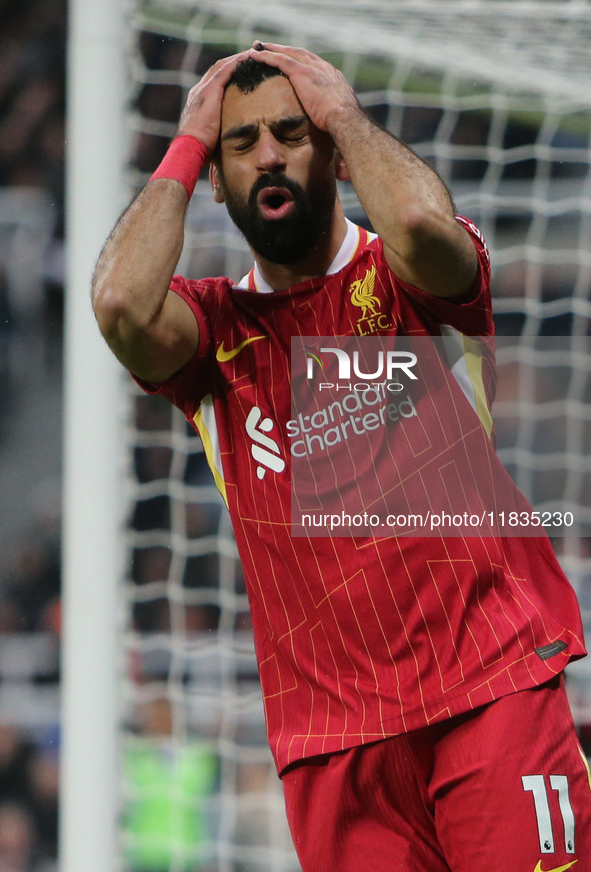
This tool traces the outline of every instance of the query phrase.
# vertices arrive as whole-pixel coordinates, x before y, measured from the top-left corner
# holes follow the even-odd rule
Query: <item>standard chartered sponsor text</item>
[[[402,388],[400,384],[390,385],[386,382],[380,383],[361,383],[353,387],[349,384],[345,386],[350,392],[320,409],[309,415],[298,414],[286,424],[288,436],[293,440],[290,447],[291,456],[299,458],[322,453],[351,437],[364,435],[388,424],[396,424],[406,419],[418,417],[418,412],[410,395],[396,397],[395,403],[388,393],[391,387]],[[367,411],[365,407],[374,407],[372,411]]]
[[[339,514],[317,513],[304,513],[301,517],[302,527],[327,528],[331,530],[340,528],[363,527],[374,529],[380,527],[386,527],[408,531],[415,529],[426,529],[432,531],[445,528],[452,529],[462,527],[484,528],[493,527],[504,528],[529,527],[571,527],[574,522],[573,512],[545,511],[537,511],[525,512],[485,511],[481,514],[437,512],[397,514],[390,514],[383,518],[379,515],[366,512],[351,515],[343,511]]]

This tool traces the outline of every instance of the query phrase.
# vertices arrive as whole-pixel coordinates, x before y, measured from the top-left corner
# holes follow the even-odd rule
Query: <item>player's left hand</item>
[[[306,113],[314,125],[321,130],[331,133],[331,126],[343,112],[362,112],[354,92],[342,72],[309,50],[279,44],[255,42],[249,56],[256,61],[264,62],[271,66],[278,67],[289,79]]]

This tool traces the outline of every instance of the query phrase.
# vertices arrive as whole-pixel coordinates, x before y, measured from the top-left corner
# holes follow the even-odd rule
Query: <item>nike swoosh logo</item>
[[[246,339],[234,348],[227,351],[224,348],[224,342],[221,343],[216,354],[216,359],[220,362],[226,362],[231,360],[247,345],[259,339],[266,338],[263,334],[258,336],[250,337]]]
[[[564,872],[572,867],[579,860],[575,859],[569,863],[549,870],[542,870],[542,861],[540,860],[535,868],[534,872]]]

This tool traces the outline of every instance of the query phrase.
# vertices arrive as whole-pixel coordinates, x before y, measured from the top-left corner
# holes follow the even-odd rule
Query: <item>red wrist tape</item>
[[[192,135],[182,135],[175,138],[171,143],[168,150],[158,168],[151,177],[150,181],[155,179],[164,178],[177,180],[184,186],[190,199],[201,171],[209,155],[206,147],[202,142]]]

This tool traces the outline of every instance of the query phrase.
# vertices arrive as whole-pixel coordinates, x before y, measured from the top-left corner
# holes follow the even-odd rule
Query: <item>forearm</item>
[[[93,283],[93,305],[100,329],[111,348],[123,364],[136,374],[152,381],[162,381],[174,373],[193,353],[198,341],[197,325],[186,304],[169,291],[170,283],[179,259],[183,243],[183,226],[188,198],[183,186],[172,179],[159,179],[150,182],[119,221],[107,242],[98,262]]]
[[[383,241],[387,261],[400,278],[438,296],[462,296],[470,289],[476,274],[476,256],[474,248],[465,231],[456,223],[451,198],[445,186],[436,173],[407,147],[372,122],[360,108],[345,107],[331,118],[330,132],[346,163],[354,188],[375,230]]]
[[[375,230],[384,241],[402,257],[408,256],[413,229],[420,224],[441,221],[448,222],[453,220],[453,207],[446,187],[433,170],[404,145],[375,124],[361,109],[346,108],[333,114],[329,130],[348,167],[355,190]]]
[[[99,258],[94,276],[92,292],[93,303],[99,324],[104,333],[111,333],[116,325],[110,323],[114,317],[142,325],[148,325],[161,310],[169,288],[170,282],[182,250],[184,234],[184,218],[187,206],[187,196],[181,185],[174,180],[160,179],[148,184],[122,217],[111,234]]]
[[[186,209],[202,168],[215,147],[219,133],[221,103],[225,87],[238,61],[248,54],[243,53],[218,61],[190,91],[182,114],[178,132],[162,162],[149,183],[118,223],[101,253],[93,281],[93,305],[100,329],[111,348],[124,365],[148,381],[163,381],[183,367],[195,353],[199,342],[199,331],[192,309],[180,296],[168,290],[182,250]]]
[[[202,167],[216,146],[219,133],[221,104],[225,86],[243,53],[218,61],[189,93],[180,121],[178,134],[151,180],[117,225],[100,256],[93,283],[93,303],[100,328],[111,347],[122,360],[133,354],[136,341],[156,339],[165,357],[169,351],[175,352],[178,333],[188,332],[188,345],[193,341],[194,319],[187,320],[187,313],[173,305],[174,322],[180,316],[181,322],[165,332],[151,329],[156,319],[160,318],[167,300],[170,282],[182,250],[185,213]]]

